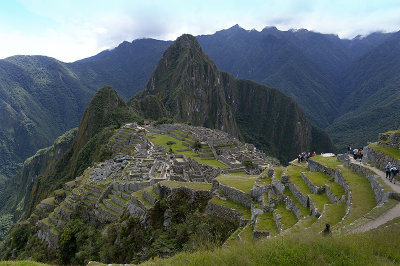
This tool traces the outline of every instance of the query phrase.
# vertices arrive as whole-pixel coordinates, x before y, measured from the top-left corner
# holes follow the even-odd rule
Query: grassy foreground
[[[321,237],[321,235],[307,234],[302,234],[263,240],[263,241],[251,243],[239,243],[228,248],[218,248],[212,251],[200,251],[193,253],[181,253],[169,259],[156,259],[145,263],[145,265],[395,265],[400,263],[400,240],[396,236],[400,234],[400,224],[395,224],[385,228],[379,228],[368,233],[340,236]]]

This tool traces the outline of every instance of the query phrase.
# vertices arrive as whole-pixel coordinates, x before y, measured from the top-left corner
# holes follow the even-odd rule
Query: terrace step
[[[122,214],[124,209],[124,208],[119,205],[116,204],[109,199],[105,199],[104,198],[103,203],[107,208],[112,210],[113,211],[118,214],[118,216]]]

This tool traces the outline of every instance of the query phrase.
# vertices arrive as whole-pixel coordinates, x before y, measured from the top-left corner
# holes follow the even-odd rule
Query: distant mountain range
[[[376,138],[376,133],[400,126],[396,117],[400,112],[397,102],[400,98],[398,87],[400,80],[397,72],[399,61],[399,33],[375,33],[363,38],[357,37],[352,40],[342,40],[336,36],[317,33],[305,30],[289,31],[280,31],[275,28],[265,28],[262,32],[245,30],[236,25],[230,29],[219,31],[212,35],[197,36],[197,38],[205,54],[209,55],[219,69],[231,73],[234,77],[253,80],[276,88],[294,99],[305,112],[309,119],[319,127],[326,128],[336,144],[341,148],[346,144],[361,145]],[[115,48],[92,57],[68,64],[48,57],[38,56],[15,56],[0,61],[0,181],[14,173],[25,159],[34,154],[37,149],[50,145],[57,137],[67,130],[77,126],[85,108],[96,91],[105,85],[112,85],[125,100],[144,88],[163,53],[172,42],[149,39],[142,39],[131,42],[124,42]]]

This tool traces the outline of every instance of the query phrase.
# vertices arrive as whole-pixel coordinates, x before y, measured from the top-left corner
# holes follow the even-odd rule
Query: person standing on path
[[[392,166],[390,162],[388,162],[388,164],[386,166],[386,178],[389,179],[390,179],[391,175],[391,170]]]
[[[398,171],[398,170],[394,165],[391,169],[391,176],[390,181],[391,183],[393,179],[393,183],[395,184],[395,176],[397,175]]]

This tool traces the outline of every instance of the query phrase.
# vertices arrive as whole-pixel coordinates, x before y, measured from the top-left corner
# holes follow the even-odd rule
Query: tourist
[[[298,163],[302,162],[301,161],[301,155],[299,153],[298,158]]]
[[[326,236],[327,236],[331,234],[330,226],[331,225],[327,223],[325,228],[322,232],[323,235]]]
[[[398,170],[394,165],[391,169],[391,176],[390,181],[391,183],[393,179],[393,183],[395,184],[395,176],[397,175],[398,171]]]
[[[391,170],[392,166],[390,162],[388,162],[388,164],[386,166],[386,178],[389,179],[390,179],[391,175]]]
[[[357,159],[358,151],[358,149],[354,149],[353,151],[353,155],[355,160]]]
[[[350,154],[351,154],[351,149],[352,151],[351,146],[349,143],[347,150],[347,153]]]

